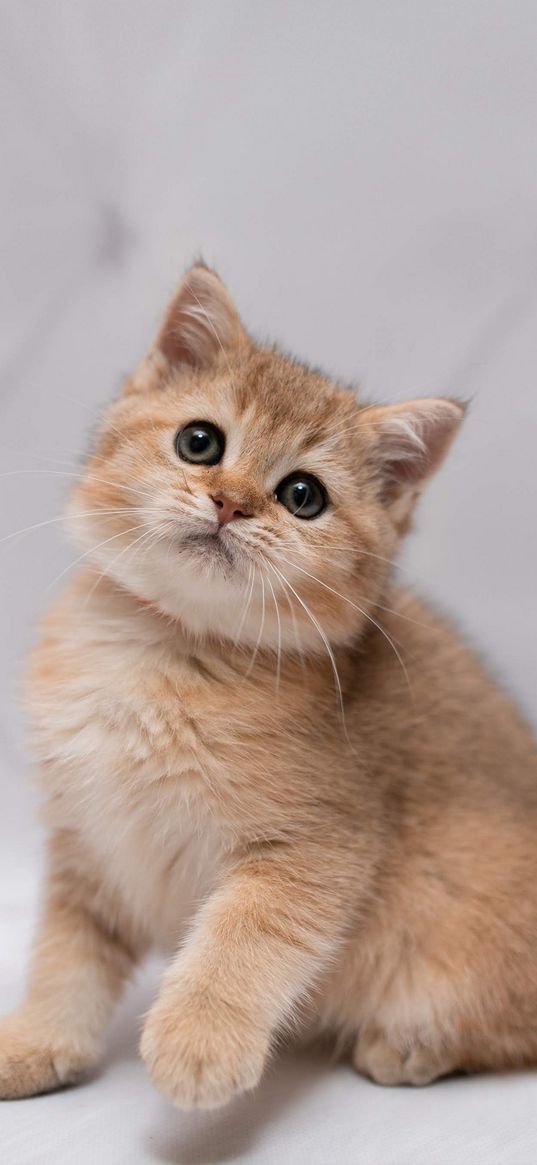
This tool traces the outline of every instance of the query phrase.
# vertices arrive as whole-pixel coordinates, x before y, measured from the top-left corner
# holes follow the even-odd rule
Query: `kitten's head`
[[[224,286],[214,272],[199,264],[188,272],[168,308],[152,350],[105,417],[82,480],[71,499],[72,531],[94,565],[125,589],[178,619],[195,635],[215,635],[246,644],[322,651],[324,635],[335,644],[358,634],[381,597],[396,544],[407,527],[413,506],[427,478],[439,465],[462,419],[463,406],[446,399],[421,399],[403,405],[366,407],[322,374],[253,341],[246,332]]]

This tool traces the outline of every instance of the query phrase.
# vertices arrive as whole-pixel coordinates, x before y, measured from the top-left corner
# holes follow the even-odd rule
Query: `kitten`
[[[85,562],[49,614],[31,662],[29,703],[50,832],[43,907],[26,1000],[0,1030],[0,1095],[22,1098],[69,1082],[98,1061],[114,1003],[136,962],[154,945],[171,951],[171,961],[142,1035],[141,1052],[153,1082],[181,1106],[215,1107],[257,1084],[279,1034],[332,1034],[351,1051],[356,1069],[384,1084],[423,1084],[455,1069],[479,1069],[535,1061],[537,1050],[537,771],[535,743],[519,716],[448,626],[423,604],[390,584],[391,561],[424,483],[440,464],[463,418],[463,406],[451,400],[425,399],[388,407],[365,407],[323,375],[250,340],[218,276],[200,264],[189,270],[164,318],[153,349],[108,412],[70,500],[70,525]]]

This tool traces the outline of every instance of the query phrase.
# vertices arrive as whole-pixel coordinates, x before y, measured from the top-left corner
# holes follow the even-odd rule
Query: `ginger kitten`
[[[71,529],[85,562],[48,615],[31,662],[29,704],[50,836],[42,915],[25,1002],[0,1028],[0,1096],[25,1097],[69,1082],[98,1061],[114,1004],[134,966],[153,945],[170,950],[170,964],[143,1031],[141,1051],[153,1082],[181,1106],[215,1107],[257,1084],[279,1035],[330,1033],[351,1050],[355,1067],[381,1083],[426,1083],[445,1073],[534,1062],[537,1052],[537,770],[535,742],[517,713],[450,628],[421,602],[390,585],[391,562],[420,491],[442,460],[463,417],[461,404],[429,398],[389,407],[366,407],[322,375],[251,340],[216,274],[199,264],[188,272],[164,318],[153,349],[107,413],[70,502]]]

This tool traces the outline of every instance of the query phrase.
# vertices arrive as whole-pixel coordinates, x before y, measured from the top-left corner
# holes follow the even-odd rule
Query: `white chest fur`
[[[155,635],[154,622],[141,617],[131,625],[110,620],[98,633],[77,625],[74,644],[72,631],[37,650],[33,681],[37,747],[55,824],[74,831],[97,861],[103,883],[129,913],[136,929],[160,946],[172,947],[199,901],[207,894],[217,871],[222,850],[222,835],[210,790],[219,779],[217,758],[212,745],[219,718],[207,679],[201,676],[194,660],[170,637]]]

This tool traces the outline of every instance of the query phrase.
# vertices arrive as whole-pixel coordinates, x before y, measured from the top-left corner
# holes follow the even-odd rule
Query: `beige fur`
[[[29,705],[50,834],[43,912],[25,1004],[0,1029],[0,1095],[25,1097],[71,1080],[98,1060],[114,1001],[136,961],[155,944],[172,952],[161,991],[146,1021],[140,1050],[154,1082],[179,1105],[212,1107],[257,1084],[278,1036],[330,1033],[351,1050],[356,1067],[382,1083],[423,1083],[454,1069],[478,1069],[534,1061],[537,1053],[537,779],[535,742],[514,709],[446,624],[421,603],[390,585],[391,560],[425,480],[438,467],[464,412],[456,402],[429,399],[391,407],[365,407],[321,375],[251,341],[215,273],[199,265],[189,272],[164,318],[155,346],[105,418],[70,505],[71,531],[85,558],[48,617],[30,665]],[[296,469],[318,475],[329,494],[329,508],[310,522],[293,517],[273,496],[279,481]],[[175,430],[191,420],[216,422],[227,438],[224,460],[211,467],[181,462],[174,449]],[[247,514],[218,529],[213,496],[221,493]]]

